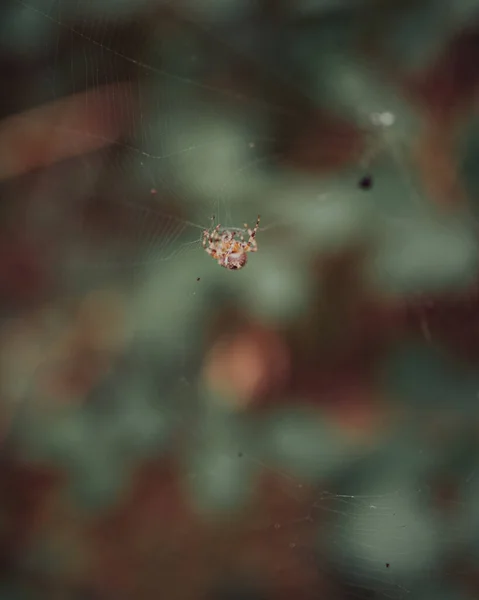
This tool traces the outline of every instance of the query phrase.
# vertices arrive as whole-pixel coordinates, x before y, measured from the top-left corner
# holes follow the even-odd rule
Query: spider
[[[236,236],[238,229],[226,229],[220,232],[221,224],[214,226],[215,217],[213,215],[211,229],[203,231],[202,245],[206,252],[216,260],[222,267],[233,270],[237,270],[242,268],[246,265],[248,252],[257,252],[257,243],[255,238],[260,222],[259,214],[254,229],[250,229],[246,223],[243,225],[250,238],[246,241],[241,233],[238,240]]]

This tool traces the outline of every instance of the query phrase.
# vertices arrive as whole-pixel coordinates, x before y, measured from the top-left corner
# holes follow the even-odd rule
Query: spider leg
[[[218,223],[213,229],[210,236],[210,239],[215,239],[213,238],[217,237],[220,227],[221,229],[221,224]]]
[[[205,229],[203,232],[202,239],[202,247],[206,249],[209,242],[209,238],[210,236],[209,231]]]
[[[211,225],[209,230],[204,230],[203,233],[202,244],[204,249],[214,249],[214,244],[218,236],[218,232],[221,226],[220,224],[214,225],[215,219],[215,215],[212,215],[211,220]]]
[[[261,217],[258,214],[257,220],[253,229],[250,229],[246,223],[245,222],[244,226],[247,231],[250,238],[249,242],[250,241],[255,238],[256,234],[258,230]]]
[[[255,238],[256,234],[258,230],[261,217],[258,215],[256,223],[253,229],[249,228],[247,224],[245,222],[244,226],[248,233],[249,237],[247,244],[247,247],[249,251],[255,252],[257,249],[257,244]]]
[[[215,215],[212,215],[211,220],[211,236],[218,232],[221,227],[221,225],[219,222],[216,226],[214,225],[215,221]]]

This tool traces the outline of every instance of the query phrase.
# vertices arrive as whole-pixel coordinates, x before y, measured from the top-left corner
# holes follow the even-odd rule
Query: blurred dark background
[[[0,476],[0,598],[224,600],[343,599],[467,600],[479,595],[479,416],[478,201],[479,120],[478,116],[479,2],[472,0],[5,0],[0,7],[0,291]],[[252,225],[261,214],[257,251],[238,273],[221,268],[200,246],[213,214],[223,229]]]

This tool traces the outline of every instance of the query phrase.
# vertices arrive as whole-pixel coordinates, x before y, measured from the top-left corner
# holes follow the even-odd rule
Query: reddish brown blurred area
[[[2,156],[0,176],[0,180],[17,176],[35,169],[43,168],[59,161],[84,154],[115,143],[131,125],[127,120],[126,114],[133,115],[133,111],[128,113],[119,106],[112,110],[110,105],[113,97],[130,108],[133,108],[129,85],[118,84],[101,86],[94,90],[90,90],[5,119],[0,124],[0,152]]]

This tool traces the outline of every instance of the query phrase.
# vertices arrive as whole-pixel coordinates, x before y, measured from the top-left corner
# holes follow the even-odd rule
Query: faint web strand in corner
[[[41,10],[20,0],[14,0],[21,6],[38,14],[51,22],[64,29],[122,59],[144,70],[169,79],[195,87],[220,94],[229,97],[237,99],[246,99],[250,101],[255,102],[258,106],[266,108],[278,113],[290,116],[297,116],[297,112],[289,110],[285,107],[272,104],[264,101],[263,99],[243,94],[240,94],[224,88],[209,85],[204,83],[200,83],[190,78],[179,76],[136,59],[110,47],[87,35],[75,28],[55,18]]]

